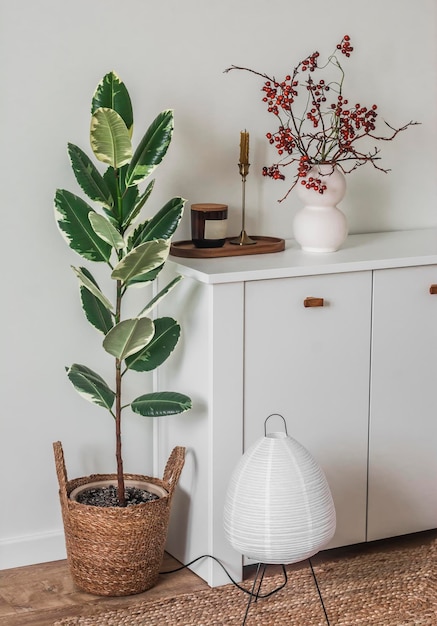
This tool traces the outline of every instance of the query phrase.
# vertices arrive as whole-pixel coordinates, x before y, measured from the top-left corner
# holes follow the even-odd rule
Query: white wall
[[[53,197],[56,186],[76,190],[65,147],[69,140],[88,150],[89,105],[95,86],[106,72],[114,69],[127,84],[134,102],[137,137],[160,109],[175,108],[176,130],[168,158],[158,171],[154,209],[172,195],[183,195],[190,202],[223,202],[229,205],[233,231],[239,231],[240,179],[237,171],[239,131],[245,128],[251,132],[251,169],[247,186],[247,228],[253,234],[292,237],[291,218],[299,203],[294,196],[278,205],[286,186],[261,177],[260,168],[274,157],[263,135],[274,126],[260,99],[260,81],[243,72],[222,73],[230,64],[240,64],[280,76],[315,48],[328,54],[346,32],[356,48],[347,72],[351,96],[379,106],[380,114],[397,126],[414,119],[423,123],[383,146],[384,165],[394,170],[386,176],[366,167],[348,177],[348,193],[342,204],[353,232],[437,226],[435,175],[437,155],[436,41],[437,6],[434,0],[330,0],[314,0],[310,3],[287,0],[222,0],[215,2],[204,0],[77,0],[68,3],[57,0],[0,0],[1,109],[2,271],[1,321],[3,330],[1,370],[0,453],[0,568],[64,557],[64,550],[51,443],[62,439],[70,476],[113,470],[113,434],[109,416],[78,397],[65,377],[63,366],[78,360],[100,370],[109,368],[109,361],[102,361],[99,338],[82,318],[75,279],[68,265],[82,262],[62,241],[53,218]],[[134,417],[127,423],[125,444],[126,470],[145,472],[152,471],[150,427]],[[189,214],[187,210],[178,238],[189,237]]]

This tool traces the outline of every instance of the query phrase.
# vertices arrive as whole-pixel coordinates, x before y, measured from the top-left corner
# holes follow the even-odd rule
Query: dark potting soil
[[[115,486],[111,485],[110,486],[104,487],[86,489],[77,496],[77,501],[80,503],[93,506],[108,507],[118,506],[117,490]],[[134,487],[126,487],[125,492],[126,502],[127,506],[148,502],[159,498],[157,495],[145,490]]]

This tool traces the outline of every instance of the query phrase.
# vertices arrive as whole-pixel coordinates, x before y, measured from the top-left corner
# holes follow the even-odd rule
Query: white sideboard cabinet
[[[368,516],[367,541],[437,527],[437,413],[435,400],[437,383],[437,265],[432,265],[374,271],[372,341],[372,361],[370,390]]]
[[[247,282],[245,292],[244,449],[264,434],[264,420],[271,413],[279,413],[286,419],[288,434],[304,445],[323,467],[335,501],[337,517],[337,530],[333,545],[348,545],[366,540],[367,444],[369,392],[370,339],[372,272],[361,272],[274,279]],[[305,307],[307,297],[323,298],[323,306]],[[277,429],[281,424],[276,420],[273,424]]]
[[[186,277],[161,305],[160,315],[172,315],[181,322],[183,336],[172,359],[158,370],[156,388],[178,390],[192,396],[193,408],[188,414],[158,420],[156,430],[157,471],[161,471],[172,446],[183,445],[187,448],[186,462],[174,501],[167,550],[184,563],[206,554],[216,557],[233,577],[241,579],[243,557],[231,548],[223,532],[223,506],[230,475],[246,447],[264,435],[264,421],[272,412],[285,416],[289,435],[304,444],[325,470],[337,511],[337,530],[330,547],[353,544],[437,527],[437,418],[433,402],[437,376],[437,229],[351,235],[339,252],[321,255],[302,252],[294,241],[287,242],[284,252],[209,259],[187,259],[172,257],[162,281],[177,272]],[[230,581],[216,560],[204,557],[191,567],[213,587]],[[281,420],[269,425],[269,430],[283,428]]]

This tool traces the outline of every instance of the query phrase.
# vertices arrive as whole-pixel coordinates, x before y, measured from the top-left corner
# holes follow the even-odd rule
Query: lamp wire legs
[[[284,581],[280,586],[265,594],[261,594],[261,588],[268,564],[258,563],[251,590],[246,592],[250,596],[247,604],[242,626],[246,625],[249,612],[252,602],[256,602],[260,599],[268,597],[279,591],[286,586],[288,579],[285,565],[282,565],[282,569],[284,577]],[[314,570],[311,559],[308,559],[308,563],[310,567],[313,578],[323,610],[327,626],[330,626],[330,622]]]
[[[330,623],[326,608],[323,599],[319,585],[317,579],[313,566],[311,559],[309,557],[308,561],[311,571],[313,578],[318,594],[320,602],[322,606],[327,626],[330,626]]]
[[[265,573],[267,566],[261,563],[258,563],[255,577],[253,583],[251,591],[249,594],[249,598],[246,609],[243,621],[241,626],[245,626],[247,619],[250,607],[253,600],[256,602],[260,596],[260,592],[262,583]],[[262,568],[262,572],[259,581],[258,580],[260,574]]]

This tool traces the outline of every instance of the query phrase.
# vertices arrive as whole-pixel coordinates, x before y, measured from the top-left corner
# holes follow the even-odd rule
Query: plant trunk
[[[116,373],[116,397],[115,401],[116,441],[117,484],[117,491],[119,506],[126,507],[125,488],[123,470],[122,448],[121,431],[121,416],[122,410],[121,406],[122,386],[122,380],[121,369],[122,363],[117,357],[115,361]],[[116,323],[119,323],[121,315],[121,307],[122,291],[121,282],[117,280],[116,313]]]
[[[116,359],[116,450],[117,472],[117,485],[119,506],[126,507],[125,489],[123,471],[123,467],[121,433],[121,363],[119,359]]]

